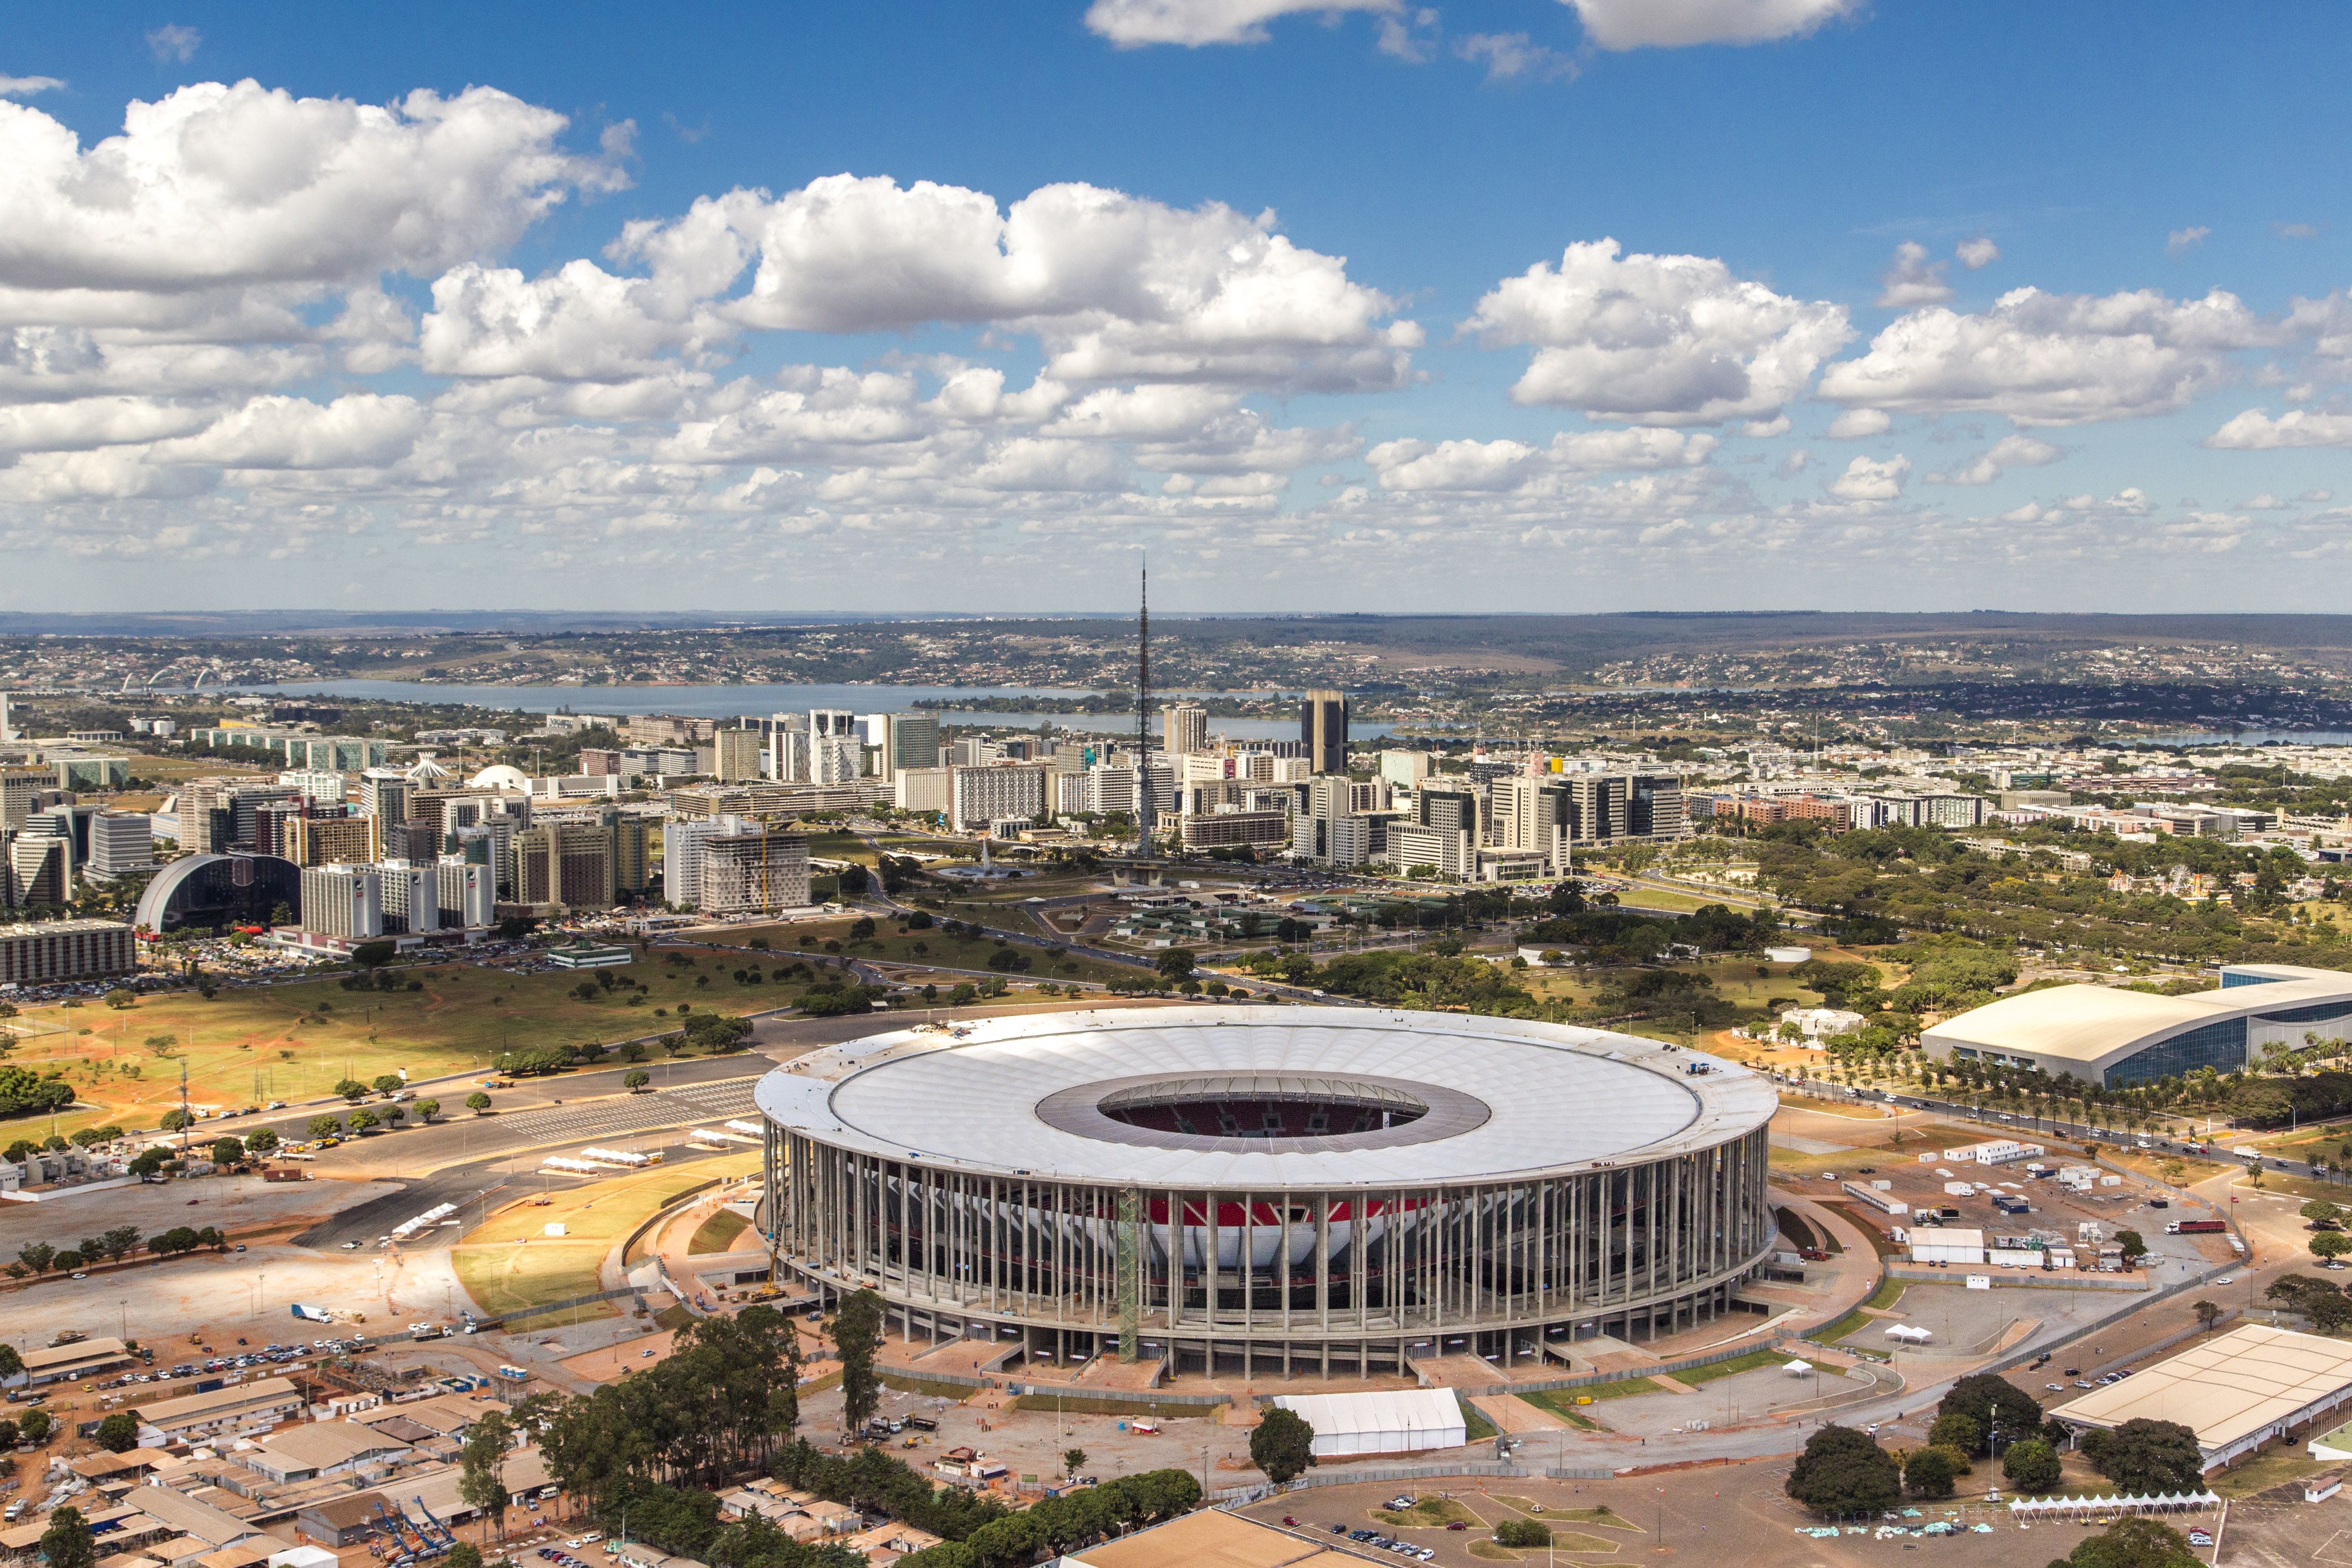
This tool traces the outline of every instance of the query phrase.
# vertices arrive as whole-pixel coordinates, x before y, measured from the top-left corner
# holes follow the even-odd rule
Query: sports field
[[[572,993],[593,976],[573,971],[524,976],[464,963],[397,968],[399,979],[421,981],[421,990],[346,991],[333,979],[222,989],[209,1002],[192,991],[147,996],[125,1010],[99,1006],[30,1009],[13,1023],[28,1030],[7,1060],[45,1075],[57,1069],[78,1092],[78,1109],[58,1119],[60,1130],[110,1122],[150,1127],[179,1101],[181,1067],[185,1061],[191,1105],[230,1109],[322,1096],[346,1076],[364,1082],[404,1068],[413,1080],[487,1068],[501,1050],[593,1041],[608,1044],[678,1027],[680,1002],[698,1011],[734,1014],[783,1005],[785,997],[738,985],[706,961],[695,968],[642,961],[604,972],[644,981],[652,990],[648,1002],[626,1006],[633,986],[583,999]]]
[[[500,1211],[462,1239],[453,1252],[457,1275],[477,1304],[489,1313],[509,1316],[534,1306],[601,1291],[599,1268],[616,1242],[681,1194],[717,1179],[751,1175],[758,1169],[759,1154],[749,1152],[619,1176],[548,1195],[544,1206],[531,1199]],[[613,1303],[599,1303],[576,1314],[579,1320],[614,1314]],[[566,1234],[556,1238],[546,1233],[550,1224],[561,1225]]]

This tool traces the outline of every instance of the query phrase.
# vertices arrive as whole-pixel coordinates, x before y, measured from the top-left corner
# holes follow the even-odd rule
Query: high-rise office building
[[[260,852],[275,853],[303,867],[333,863],[370,863],[383,858],[383,820],[373,816],[344,815],[339,807],[333,814],[290,814],[279,818],[276,849],[261,848]]]
[[[1305,693],[1301,712],[1301,738],[1312,773],[1344,773],[1347,768],[1347,745],[1349,724],[1349,704],[1344,693],[1329,690],[1317,690]]]
[[[888,779],[908,768],[933,768],[940,766],[940,732],[938,716],[930,712],[887,715],[884,776]]]
[[[71,841],[68,837],[43,832],[31,826],[17,830],[7,843],[8,900],[18,906],[37,905],[61,906],[71,901],[73,889]]]
[[[772,716],[766,726],[769,752],[768,777],[779,783],[806,782],[810,775],[809,734],[805,716],[796,713],[782,713]]]
[[[720,783],[730,783],[759,779],[761,775],[761,757],[762,737],[756,729],[719,729],[714,737],[715,774]]]
[[[812,901],[807,835],[731,816],[717,819],[717,830],[698,841],[698,907],[706,914],[751,914],[807,907]]]
[[[154,863],[152,818],[144,813],[105,811],[94,819],[90,825],[89,869],[93,874],[107,877],[153,869]]]
[[[512,838],[515,902],[542,909],[605,909],[614,904],[618,895],[614,836],[609,827],[599,822],[548,822],[520,830]]]
[[[1205,706],[1189,702],[1164,706],[1160,710],[1163,752],[1179,757],[1206,752],[1208,745],[1208,714]]]

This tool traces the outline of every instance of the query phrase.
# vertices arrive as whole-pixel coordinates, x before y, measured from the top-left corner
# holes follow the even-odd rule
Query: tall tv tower
[[[1139,669],[1137,707],[1136,779],[1136,821],[1138,828],[1138,853],[1148,852],[1156,823],[1150,781],[1148,564],[1148,556],[1141,568],[1139,631]]]

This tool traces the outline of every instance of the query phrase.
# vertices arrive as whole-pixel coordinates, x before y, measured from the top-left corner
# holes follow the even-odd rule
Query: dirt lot
[[[1422,1490],[1439,1490],[1479,1523],[1452,1531],[1439,1524],[1397,1529],[1374,1516],[1385,1501],[1414,1489],[1393,1482],[1317,1487],[1252,1505],[1242,1511],[1272,1524],[1293,1516],[1308,1534],[1328,1538],[1329,1524],[1376,1529],[1434,1550],[1445,1568],[1479,1568],[1495,1563],[1547,1561],[1542,1549],[1510,1552],[1490,1543],[1493,1524],[1510,1517],[1543,1518],[1555,1525],[1559,1561],[1635,1562],[1671,1556],[1704,1563],[1741,1564],[1750,1568],[1839,1568],[1864,1564],[1956,1563],[1986,1568],[2028,1568],[2067,1554],[2088,1531],[2079,1526],[2043,1524],[2024,1530],[2009,1521],[2003,1510],[1931,1505],[1899,1524],[1913,1528],[1951,1516],[1963,1532],[1945,1539],[1878,1538],[1874,1527],[1824,1539],[1797,1533],[1818,1524],[1784,1497],[1787,1460],[1679,1469],[1597,1481],[1458,1479],[1428,1482]],[[1570,1531],[1596,1544],[1566,1542]],[[1608,1508],[1606,1517],[1580,1511]]]

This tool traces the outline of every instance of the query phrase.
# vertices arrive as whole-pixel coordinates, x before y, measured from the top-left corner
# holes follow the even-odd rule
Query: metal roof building
[[[1645,1336],[1718,1312],[1769,1249],[1766,1129],[1778,1100],[1764,1079],[1735,1064],[1626,1035],[1459,1014],[1206,1006],[1008,1018],[886,1033],[803,1056],[761,1080],[756,1098],[768,1127],[766,1224],[783,1267],[827,1297],[874,1287],[909,1336],[1021,1338],[1032,1360],[1059,1363],[1103,1352],[1217,1370],[1404,1370],[1410,1358],[1465,1352],[1520,1364],[1581,1333]]]
[[[2254,1450],[2265,1440],[2289,1432],[2352,1400],[2352,1343],[2257,1324],[2244,1324],[2226,1333],[2206,1340],[2153,1367],[2050,1410],[2049,1415],[2074,1428],[2115,1428],[2136,1417],[2172,1422],[2193,1429],[2208,1471]]]
[[[2267,1044],[2302,1045],[2306,1032],[2340,1038],[2352,1016],[2352,973],[2281,966],[2232,966],[2221,970],[2221,988],[2168,998],[2092,984],[2068,985],[2004,998],[1936,1025],[1922,1034],[1922,1046],[1932,1057],[2023,1068],[2110,1087],[2186,1075],[2207,1066],[2223,1073],[2258,1063]]]

